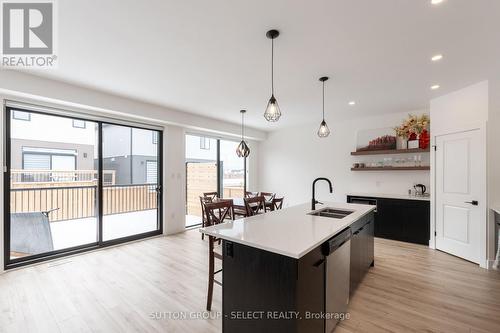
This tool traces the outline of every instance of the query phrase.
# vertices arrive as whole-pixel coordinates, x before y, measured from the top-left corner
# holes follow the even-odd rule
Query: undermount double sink
[[[310,215],[324,217],[339,219],[341,219],[353,213],[355,211],[336,209],[327,207],[320,210],[309,213],[308,214]]]

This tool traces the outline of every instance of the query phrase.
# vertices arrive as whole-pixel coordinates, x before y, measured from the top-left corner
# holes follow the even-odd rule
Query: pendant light
[[[323,118],[317,133],[320,138],[324,138],[329,136],[330,132],[330,131],[327,125],[324,117],[325,107],[325,82],[330,78],[326,77],[322,77],[318,80],[321,81],[323,86],[323,90],[322,95],[323,95],[322,104],[322,114]]]
[[[238,157],[242,157],[244,158],[248,157],[250,153],[250,149],[247,144],[244,140],[244,115],[246,112],[246,110],[242,110],[240,111],[242,118],[242,130],[241,141],[236,150],[236,155],[237,153]]]
[[[271,59],[271,90],[272,94],[270,99],[267,105],[264,115],[265,119],[270,122],[274,122],[278,121],[281,115],[280,109],[277,101],[274,95],[274,39],[279,36],[279,31],[275,30],[271,30],[266,33],[267,38],[271,39],[272,46]]]

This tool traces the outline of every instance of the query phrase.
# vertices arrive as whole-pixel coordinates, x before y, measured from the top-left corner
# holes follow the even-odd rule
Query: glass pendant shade
[[[280,109],[276,99],[275,99],[274,95],[272,95],[268,103],[264,116],[267,121],[274,122],[278,121],[281,115]]]
[[[322,112],[323,118],[322,116],[322,121],[318,130],[317,135],[321,138],[325,138],[329,136],[330,134],[330,130],[325,120],[325,83],[329,78],[325,76],[319,79],[320,82],[322,82]]]
[[[236,150],[236,152],[237,156],[241,158],[245,158],[249,156],[250,152],[250,149],[244,139],[244,115],[246,112],[246,110],[242,110],[240,111],[242,119],[241,126],[241,141],[238,146]]]
[[[236,150],[237,156],[240,157],[244,157],[244,158],[248,157],[250,153],[250,149],[247,144],[243,139],[238,146]]]
[[[321,123],[317,133],[320,138],[324,138],[329,136],[330,132],[330,131],[324,119]]]

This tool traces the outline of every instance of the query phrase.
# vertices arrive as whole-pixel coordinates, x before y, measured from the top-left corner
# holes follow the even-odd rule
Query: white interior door
[[[482,232],[486,222],[485,205],[483,192],[486,191],[484,182],[486,170],[485,164],[486,160],[485,150],[482,146],[481,134],[479,130],[472,130],[463,132],[440,136],[436,137],[436,248],[465,259],[476,263],[480,263],[480,251]]]

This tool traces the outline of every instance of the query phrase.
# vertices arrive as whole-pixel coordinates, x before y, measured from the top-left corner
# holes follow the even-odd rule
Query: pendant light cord
[[[322,107],[323,120],[324,122],[324,117],[325,101],[325,81],[321,82],[323,83],[323,92]]]
[[[272,43],[271,61],[271,69],[272,75],[271,79],[272,87],[272,95],[274,95],[274,39],[275,38],[271,39]]]
[[[242,111],[241,115],[242,113],[242,142],[244,139],[244,114]]]

